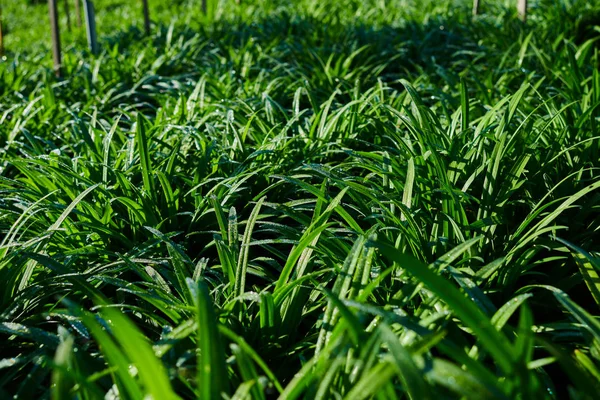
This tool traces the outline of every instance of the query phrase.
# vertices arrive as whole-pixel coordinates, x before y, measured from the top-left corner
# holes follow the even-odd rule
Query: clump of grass
[[[51,73],[50,57],[34,49],[0,66],[0,281],[0,397],[104,398],[379,398],[594,398],[599,391],[599,249],[598,110],[600,87],[595,33],[581,41],[578,10],[600,10],[597,2],[576,2],[564,8],[534,2],[527,26],[514,19],[515,10],[492,5],[496,11],[471,20],[468,2],[306,2],[220,4],[210,25],[192,6],[183,4],[170,25],[157,24],[153,37],[143,38],[128,30],[103,38],[103,52],[94,58],[76,44],[65,56],[65,78],[58,80]]]

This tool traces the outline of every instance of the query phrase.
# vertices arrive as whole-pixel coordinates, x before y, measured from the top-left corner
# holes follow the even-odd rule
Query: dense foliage
[[[103,53],[92,57],[79,40],[66,48],[64,78],[54,78],[46,38],[8,54],[0,69],[0,398],[237,398],[346,398],[593,399],[600,391],[600,252],[599,33],[595,25],[600,6],[597,1],[533,1],[526,26],[515,18],[515,9],[491,0],[484,3],[482,16],[472,19],[469,1],[302,0],[297,2],[221,2],[204,18],[195,2],[182,2],[171,12],[163,6],[150,38],[124,24],[133,6],[123,6],[122,31],[101,33]],[[36,35],[13,29],[11,43]],[[28,5],[32,18],[45,8]]]

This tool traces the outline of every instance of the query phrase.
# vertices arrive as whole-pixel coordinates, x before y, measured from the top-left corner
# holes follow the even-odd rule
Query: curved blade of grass
[[[515,297],[503,305],[492,317],[491,322],[496,328],[496,329],[500,331],[508,321],[517,309],[529,298],[534,295],[530,293],[525,293],[527,294],[522,294]]]
[[[596,340],[600,341],[600,322],[583,308],[572,300],[568,294],[561,290],[555,287],[546,285],[540,285],[537,287],[542,287],[552,292],[560,304],[576,319],[594,336]]]
[[[262,197],[257,203],[252,211],[250,216],[247,222],[244,234],[242,238],[241,248],[235,273],[235,288],[234,292],[237,296],[241,296],[245,291],[245,286],[248,263],[248,258],[252,233],[260,212],[262,205],[266,197]]]
[[[498,332],[494,326],[489,322],[489,318],[471,301],[467,298],[454,286],[431,270],[424,264],[410,256],[402,253],[394,247],[380,241],[371,242],[384,255],[414,276],[448,305],[454,314],[470,327],[477,338],[484,346],[505,373],[510,374],[513,370],[513,362],[511,349],[505,336]]]
[[[198,325],[197,338],[198,351],[197,394],[198,398],[205,400],[209,400],[221,398],[221,393],[226,392],[229,380],[225,363],[225,356],[219,331],[218,322],[213,305],[213,301],[209,293],[207,285],[202,278],[196,283],[188,277],[187,284],[196,307],[196,316]]]
[[[146,132],[144,119],[141,113],[138,113],[137,117],[136,132],[136,140],[138,144],[138,150],[140,158],[142,176],[144,188],[150,199],[155,199],[154,184],[152,177],[153,173],[148,146],[148,138]]]
[[[281,394],[284,390],[276,376],[269,368],[268,366],[261,358],[243,338],[224,326],[219,324],[219,330],[222,334],[238,344],[242,350],[244,350],[252,359],[263,371],[268,378],[272,381],[274,386]]]
[[[387,362],[383,362],[378,364],[369,371],[345,396],[344,399],[349,400],[361,400],[370,398],[377,393],[380,388],[389,382],[396,374],[396,366]]]
[[[133,323],[120,312],[113,308],[103,308],[102,313],[107,321],[109,321],[113,334],[119,343],[122,350],[136,366],[141,380],[148,393],[155,399],[177,399],[179,398],[172,389],[167,373],[163,365],[155,355],[145,336],[141,333]]]
[[[415,400],[420,399],[426,400],[432,398],[431,394],[423,377],[423,372],[419,370],[412,357],[409,351],[401,345],[399,339],[384,322],[379,327],[381,334],[381,338],[388,346],[390,352],[397,367],[397,371],[410,398]]]
[[[590,253],[579,247],[563,239],[557,237],[556,240],[566,245],[572,252],[582,277],[597,305],[600,306],[600,278],[599,274],[600,268],[600,260],[596,257],[592,256]]]

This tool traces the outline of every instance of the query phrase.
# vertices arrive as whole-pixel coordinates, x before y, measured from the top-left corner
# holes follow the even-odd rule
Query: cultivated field
[[[10,0],[4,6],[6,56],[0,65],[0,399],[399,399],[595,399],[600,391],[600,77],[600,0],[531,0],[527,24],[519,22],[514,2],[483,1],[480,16],[471,17],[471,1],[449,0],[253,0],[210,2],[208,16],[202,14],[198,1],[151,2],[152,35],[142,34],[141,2],[97,1],[100,54],[91,56],[71,14],[71,33],[63,17],[63,78],[52,74],[47,4]]]

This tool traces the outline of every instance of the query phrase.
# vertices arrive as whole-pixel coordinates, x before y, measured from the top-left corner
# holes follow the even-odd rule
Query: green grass
[[[6,59],[0,65],[0,398],[37,398],[367,399],[490,399],[594,399],[600,389],[600,144],[599,1],[532,0],[527,25],[518,22],[513,3],[485,2],[482,16],[472,19],[469,1],[301,1],[293,2],[214,2],[214,18],[204,17],[195,1],[167,7],[152,1],[153,35],[142,36],[139,3],[98,2],[101,54],[90,56],[80,31],[65,36],[64,78],[54,78],[44,25],[9,25]],[[45,7],[14,1],[4,7],[27,22],[47,17]]]

